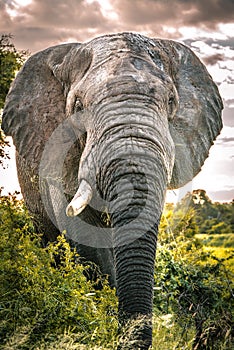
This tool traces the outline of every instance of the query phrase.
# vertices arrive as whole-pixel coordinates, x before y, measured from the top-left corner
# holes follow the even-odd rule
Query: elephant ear
[[[17,76],[8,94],[4,109],[2,127],[6,135],[12,136],[17,151],[19,155],[29,162],[32,168],[37,168],[42,153],[46,142],[54,131],[66,118],[66,96],[69,89],[69,85],[74,74],[76,64],[76,74],[82,75],[82,68],[79,72],[79,63],[82,67],[82,55],[78,54],[81,49],[81,44],[77,43],[72,43],[55,46],[35,54],[29,58]],[[68,66],[75,56],[78,62],[72,62],[74,65]]]
[[[169,123],[170,130],[175,146],[175,160],[172,177],[169,187],[174,188],[180,187],[191,181],[193,177],[197,175],[209,153],[209,150],[222,128],[221,114],[223,107],[222,101],[217,87],[205,67],[193,52],[187,47],[180,43],[168,40],[154,40],[156,46],[154,56],[157,58],[161,52],[164,69],[171,77],[174,82],[176,88],[179,96],[179,104],[177,112],[173,119]]]

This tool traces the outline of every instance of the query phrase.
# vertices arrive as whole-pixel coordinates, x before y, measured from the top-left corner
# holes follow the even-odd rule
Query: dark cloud
[[[121,19],[128,23],[139,25],[152,25],[159,26],[163,24],[174,26],[179,26],[179,25],[211,28],[215,28],[218,23],[228,23],[234,21],[234,7],[233,0],[190,0],[186,1],[182,0],[135,0],[136,1],[128,0],[113,0],[114,6]]]
[[[96,28],[102,25],[103,17],[100,10],[100,5],[96,2],[89,4],[83,0],[65,0],[67,1],[59,0],[39,0],[34,0],[31,5],[25,8],[24,13],[26,17],[34,19],[34,22],[41,26],[53,28],[54,27],[71,29],[78,28]]]
[[[216,53],[218,54],[215,54],[208,56],[203,57],[203,60],[205,64],[210,65],[214,65],[218,62],[223,61],[226,59],[224,55],[220,53]]]
[[[191,12],[184,16],[184,23],[187,25],[204,26],[209,28],[213,28],[219,23],[225,23],[232,22],[234,18],[234,7],[233,0],[196,0],[194,1],[186,1],[186,3],[190,5]]]
[[[160,25],[164,24],[171,20],[176,13],[178,8],[180,5],[178,1],[175,1],[173,7],[173,11],[169,10],[170,5],[169,4],[170,1],[165,1],[145,0],[147,1],[137,0],[133,1],[129,0],[113,0],[113,4],[116,11],[123,22],[136,25],[157,25],[157,23]]]
[[[234,50],[234,37],[230,37],[224,40],[218,39],[202,38],[201,40],[208,44],[208,45],[218,48],[216,49],[220,49],[224,47],[228,47],[233,50]]]

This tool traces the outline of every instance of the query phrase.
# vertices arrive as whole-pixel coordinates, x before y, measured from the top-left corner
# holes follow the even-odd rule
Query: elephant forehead
[[[151,72],[153,67],[162,72],[167,76],[174,76],[177,70],[176,65],[172,70],[170,60],[170,54],[167,53],[159,39],[151,39],[139,34],[131,33],[120,33],[116,34],[107,35],[96,38],[85,44],[86,47],[93,52],[92,68],[100,68],[100,66],[105,66],[102,70],[103,74],[107,72],[110,73],[114,66],[125,60],[125,64],[129,58],[130,61],[133,57],[137,58],[135,61],[135,68],[141,70],[141,67],[144,61],[151,65]],[[174,51],[172,55],[177,55]],[[144,63],[144,69],[147,68]]]
[[[147,38],[137,34],[129,33],[121,33],[117,34],[102,36],[94,39],[88,43],[87,42],[87,47],[93,48],[96,63],[105,61],[109,56],[114,57],[122,56],[126,53],[126,57],[129,53],[142,56],[146,58],[148,57],[148,52],[147,47],[153,43],[153,41]]]

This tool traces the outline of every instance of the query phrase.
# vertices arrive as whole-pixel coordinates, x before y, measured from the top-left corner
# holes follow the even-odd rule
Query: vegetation
[[[197,238],[202,241],[202,242],[205,246],[214,247],[218,247],[220,251],[220,247],[227,248],[233,248],[234,246],[234,235],[233,233],[227,234],[229,233],[225,234],[200,234],[196,235],[196,239]]]
[[[188,210],[193,210],[194,214],[194,218],[195,222],[199,228],[199,233],[208,234],[219,234],[234,233],[234,200],[230,203],[213,203],[209,198],[204,190],[199,189],[187,194],[179,204],[177,205],[176,209],[177,213],[180,210],[184,211],[185,207]]]
[[[36,235],[29,215],[22,201],[17,200],[15,195],[0,197],[0,230],[1,234],[0,247],[0,348],[5,349],[116,349],[118,340],[117,309],[117,301],[114,290],[110,289],[105,278],[101,278],[102,290],[96,287],[101,283],[88,281],[85,276],[87,267],[81,266],[77,253],[71,250],[63,235],[54,243],[43,249],[40,244],[40,238]],[[201,349],[228,350],[233,348],[233,313],[234,309],[233,277],[234,247],[222,248],[222,254],[216,251],[217,247],[206,247],[197,232],[194,215],[187,211],[182,217],[179,223],[179,212],[172,213],[172,207],[168,206],[165,210],[162,220],[155,272],[154,325],[154,340],[153,349]]]
[[[22,202],[17,200],[15,196],[1,196],[0,213],[1,234],[0,247],[0,331],[1,345],[3,349],[45,349],[78,348],[83,348],[88,344],[88,348],[105,343],[110,343],[113,349],[117,327],[116,310],[117,301],[114,291],[110,289],[105,279],[102,280],[102,291],[98,290],[95,283],[88,281],[85,276],[85,271],[88,267],[83,267],[79,262],[79,258],[75,251],[71,250],[63,235],[58,238],[58,242],[50,245],[45,249],[41,248],[39,237],[35,235],[30,218]]]
[[[201,228],[197,224],[197,208],[186,205],[184,209],[181,202],[174,209],[174,214],[170,205],[166,207],[162,220],[160,236],[161,238],[157,258],[155,278],[156,284],[156,305],[160,312],[166,315],[170,315],[173,327],[176,325],[177,348],[174,341],[169,349],[233,349],[233,338],[234,288],[234,245],[230,245],[232,234],[228,234],[225,240],[222,234],[222,239],[216,241],[216,247],[209,246],[209,241],[204,239],[203,235],[199,233]],[[193,191],[196,193],[188,194],[187,198],[192,197],[199,191]],[[223,248],[227,240],[229,248]],[[224,204],[225,207],[230,205]]]
[[[25,59],[29,52],[23,51],[17,51],[12,41],[12,36],[4,34],[0,36],[0,109],[2,109],[4,105],[5,99],[9,89],[11,83],[14,78],[16,73],[20,68],[25,60]]]

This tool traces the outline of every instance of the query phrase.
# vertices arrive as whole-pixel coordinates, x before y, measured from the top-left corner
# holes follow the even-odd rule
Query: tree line
[[[190,223],[190,228],[194,230],[194,234],[198,233],[203,234],[227,234],[234,233],[234,200],[228,203],[212,202],[204,189],[198,189],[191,192],[188,192],[184,198],[178,203],[174,209],[174,220],[178,220],[182,217],[186,217],[186,212],[191,214],[192,220]]]

